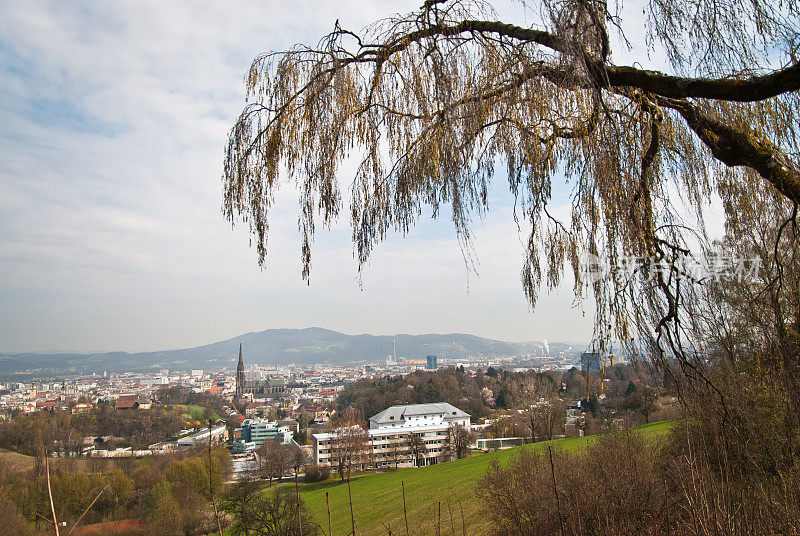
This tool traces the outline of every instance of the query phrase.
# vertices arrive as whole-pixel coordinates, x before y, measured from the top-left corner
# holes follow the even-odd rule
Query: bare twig
[[[436,533],[437,531],[437,536],[441,536],[441,501],[439,501],[438,504],[438,515]]]
[[[564,524],[557,487],[555,475],[554,464],[553,460],[552,447],[548,445],[549,457],[551,468],[551,472],[553,483],[553,488],[556,501],[557,507],[561,528],[561,532],[562,536],[564,536],[565,532]]]
[[[210,499],[213,506],[215,518],[217,524],[219,536],[222,536],[222,532],[221,521],[214,497],[213,483],[212,478],[213,471],[212,470],[213,465],[212,460],[212,419],[209,419],[209,432],[208,445],[209,467],[209,487]]]
[[[351,525],[352,527],[351,532],[352,536],[356,536],[356,530],[354,516],[354,512],[352,498],[350,478],[348,473],[347,486],[348,484],[348,493],[350,509],[351,517]]]
[[[37,512],[34,512],[34,514],[45,521],[49,524],[53,524],[53,521],[50,519],[46,517],[45,517]]]
[[[406,530],[406,536],[409,536],[409,530],[407,514],[406,501],[405,496],[404,485],[404,481],[401,481],[402,492],[403,502],[403,508]]]
[[[328,536],[332,536],[332,532],[331,515],[329,499],[329,494],[326,490],[325,497],[326,495],[326,502],[328,519],[328,523],[329,531]]]
[[[53,520],[52,522],[54,527],[55,533],[56,536],[60,536],[54,505],[52,494],[50,477],[49,464],[49,458],[47,452],[45,448],[45,462],[47,482],[49,501],[51,509]]]
[[[664,478],[665,506],[665,521],[667,533],[667,536],[671,536],[670,522],[669,503],[669,497],[667,485],[666,478]]]
[[[462,501],[455,495],[455,494],[452,488],[450,488],[451,494],[459,505],[462,522],[462,536],[466,536],[466,524]]]
[[[299,465],[295,467],[295,484],[296,490],[297,512],[299,536],[302,536],[303,532],[302,531],[301,505],[300,499],[298,477]]]
[[[83,512],[74,524],[66,536],[70,536],[77,527],[80,522],[89,510],[95,503],[103,493],[110,485],[110,482],[104,486]]]
[[[453,516],[451,505],[450,501],[448,500],[447,504],[450,517],[451,525],[451,536],[455,536],[455,532]]]

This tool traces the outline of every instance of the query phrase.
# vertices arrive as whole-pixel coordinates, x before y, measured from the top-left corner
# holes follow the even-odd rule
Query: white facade
[[[400,428],[445,428],[459,424],[469,429],[470,419],[468,414],[448,403],[433,403],[429,404],[421,404],[392,406],[369,418],[369,430],[388,430]]]
[[[393,406],[369,418],[369,440],[375,467],[386,468],[395,466],[408,467],[417,466],[418,462],[408,451],[407,444],[409,437],[413,434],[419,436],[426,448],[423,458],[422,465],[434,465],[445,448],[449,427],[459,425],[470,430],[470,418],[468,414],[447,403]],[[331,463],[331,443],[336,437],[336,433],[312,434],[313,459],[315,464],[327,465]]]
[[[189,436],[183,437],[177,440],[177,445],[180,447],[192,447],[201,444],[207,444],[209,440],[209,435],[211,435],[212,443],[219,443],[223,442],[227,439],[228,435],[227,427],[224,424],[211,428],[210,434],[207,428]]]

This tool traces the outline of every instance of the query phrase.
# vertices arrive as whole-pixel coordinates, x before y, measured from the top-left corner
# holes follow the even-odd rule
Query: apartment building
[[[433,403],[392,406],[369,418],[368,441],[372,459],[376,468],[425,466],[435,464],[445,447],[449,428],[458,425],[470,429],[470,418],[468,414],[448,403]],[[314,464],[331,464],[333,445],[337,440],[337,433],[312,434]],[[416,441],[423,446],[416,454],[409,447],[412,436],[416,436]]]
[[[228,438],[228,433],[227,426],[223,424],[213,427],[209,432],[209,429],[202,429],[198,432],[178,439],[176,443],[178,447],[193,447],[202,444],[208,444],[209,436],[211,437],[212,444],[224,443]]]
[[[268,440],[276,440],[284,444],[292,442],[293,434],[289,427],[266,419],[245,419],[241,425],[241,439],[233,443],[232,447],[233,453],[238,453],[251,452],[257,450]]]

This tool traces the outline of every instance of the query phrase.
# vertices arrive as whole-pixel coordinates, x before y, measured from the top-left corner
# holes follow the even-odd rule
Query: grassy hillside
[[[0,449],[0,465],[5,465],[13,471],[23,471],[31,469],[34,465],[34,457]]]
[[[575,438],[537,443],[527,447],[519,447],[497,452],[476,455],[469,458],[419,469],[405,469],[379,474],[372,474],[354,479],[351,483],[357,530],[360,536],[387,535],[387,525],[394,534],[405,534],[401,481],[404,482],[410,533],[418,535],[436,534],[435,522],[441,500],[442,531],[448,535],[451,531],[450,516],[452,512],[456,533],[461,533],[461,515],[462,508],[469,536],[476,536],[485,533],[486,523],[474,491],[476,480],[484,474],[492,459],[504,464],[521,448],[547,449],[548,445],[570,451],[582,448],[598,436]],[[338,477],[326,482],[306,485],[302,489],[303,499],[327,533],[326,491],[329,495],[333,534],[346,535],[350,530],[350,521],[347,485],[339,483]],[[666,421],[643,426],[638,429],[652,437],[657,437],[665,433],[674,422]]]
[[[180,411],[191,419],[205,424],[205,412],[206,408],[204,407],[193,404],[182,404],[174,406],[176,410]],[[212,409],[212,418],[219,419],[220,417],[216,411]]]
[[[33,456],[21,454],[6,450],[0,449],[0,467],[7,467],[13,471],[26,471],[32,469],[35,464],[35,460]],[[88,467],[88,460],[84,458],[78,459],[71,458],[67,459],[59,459],[51,459],[51,468],[60,464],[66,465],[70,470],[83,471],[87,471]]]

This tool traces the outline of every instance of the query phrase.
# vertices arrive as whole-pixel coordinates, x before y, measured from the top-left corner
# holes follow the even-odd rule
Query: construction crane
[[[614,365],[613,354],[613,344],[608,354],[605,354],[605,346],[604,341],[600,340],[600,350],[596,352],[594,342],[592,345],[592,351],[582,354],[582,366],[585,366],[586,380],[586,395],[588,400],[590,389],[590,374],[594,363],[601,375],[600,390],[600,395],[604,396],[604,382],[606,374],[606,361],[612,369]]]
[[[608,359],[611,369],[614,365],[613,356],[613,350],[606,356],[600,356],[601,368],[602,372],[600,385],[601,387],[601,396],[604,396],[604,382],[606,375],[606,362]]]

